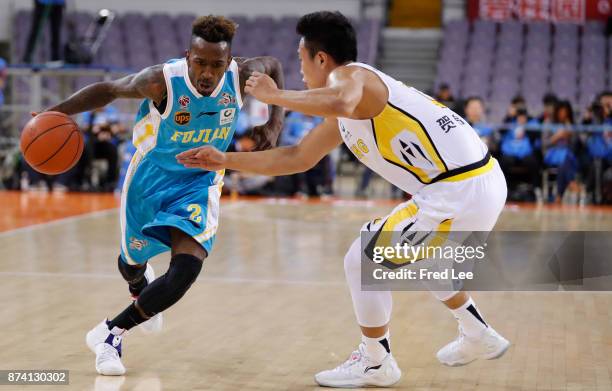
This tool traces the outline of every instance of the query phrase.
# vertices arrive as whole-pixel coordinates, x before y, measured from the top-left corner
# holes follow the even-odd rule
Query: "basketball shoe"
[[[476,338],[471,338],[464,334],[463,330],[459,326],[459,334],[457,338],[445,346],[437,352],[437,358],[443,364],[450,366],[458,366],[467,364],[477,359],[493,359],[501,357],[510,346],[510,342],[496,332],[491,326],[481,331],[481,335]]]
[[[127,371],[121,361],[121,354],[122,336],[111,333],[108,327],[108,320],[105,319],[86,334],[86,341],[87,345],[92,352],[96,354],[95,368],[98,373],[102,375],[115,376],[121,376]]]
[[[139,325],[142,331],[146,334],[157,333],[161,332],[163,321],[162,313],[160,312],[144,322]],[[155,280],[155,275],[153,267],[147,262],[146,270],[144,276],[147,282],[147,285]],[[131,296],[134,301],[137,299],[137,296]]]
[[[354,351],[344,363],[333,369],[320,372],[315,375],[315,382],[322,386],[342,388],[369,387],[388,387],[398,382],[401,377],[401,371],[398,366],[396,361],[390,352],[381,362],[372,362],[364,352],[365,344],[361,343],[356,351]]]

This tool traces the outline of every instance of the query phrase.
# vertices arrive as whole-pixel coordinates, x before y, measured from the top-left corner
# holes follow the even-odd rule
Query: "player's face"
[[[208,42],[199,37],[194,37],[191,42],[191,46],[186,55],[188,67],[188,72],[190,80],[199,93],[205,96],[209,96],[214,90],[220,81],[231,62],[230,45],[224,41],[217,43]]]
[[[306,85],[308,89],[320,88],[325,86],[329,71],[326,69],[324,59],[317,53],[313,58],[310,54],[304,43],[304,39],[302,38],[299,43],[298,54],[300,61],[300,71],[303,77],[303,81]]]

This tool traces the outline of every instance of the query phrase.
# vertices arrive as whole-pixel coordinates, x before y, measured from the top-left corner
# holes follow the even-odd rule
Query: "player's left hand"
[[[271,100],[273,96],[277,93],[278,89],[277,85],[271,77],[263,73],[256,71],[254,71],[246,82],[245,89],[246,93],[250,94],[258,100],[264,103],[271,104]]]
[[[225,168],[226,158],[225,154],[212,146],[201,146],[203,147],[194,148],[183,152],[175,156],[177,160],[180,164],[182,164],[187,168],[199,168],[210,171],[217,171]]]
[[[282,121],[271,119],[271,120],[262,125],[257,126],[253,127],[253,128],[249,134],[249,137],[255,142],[254,151],[260,151],[270,149],[276,146],[277,140],[281,130],[282,126]]]

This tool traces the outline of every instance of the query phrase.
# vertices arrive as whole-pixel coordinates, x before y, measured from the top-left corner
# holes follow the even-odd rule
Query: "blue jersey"
[[[192,172],[203,171],[199,169],[189,169],[178,163],[175,157],[178,153],[204,145],[212,145],[222,151],[227,150],[234,133],[238,116],[242,103],[240,92],[237,63],[233,60],[218,85],[210,96],[202,96],[192,84],[188,76],[186,58],[171,60],[164,64],[163,71],[167,89],[167,97],[165,111],[161,114],[150,99],[144,99],[137,115],[133,133],[133,143],[140,154],[152,163],[167,171]]]

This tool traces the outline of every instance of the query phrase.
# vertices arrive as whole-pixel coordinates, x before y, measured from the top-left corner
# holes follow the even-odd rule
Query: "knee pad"
[[[144,277],[146,269],[146,265],[136,266],[127,264],[123,259],[121,255],[118,258],[118,269],[121,274],[126,281],[131,285],[139,283]]]
[[[183,290],[186,291],[197,278],[203,266],[203,261],[197,257],[189,254],[179,254],[172,257],[167,274],[167,284],[171,287],[179,291]]]
[[[196,279],[202,269],[203,261],[197,257],[187,254],[179,254],[172,257],[168,271],[150,284],[146,288],[139,297],[137,301],[138,305],[149,317],[163,311],[178,301],[187,291]]]

